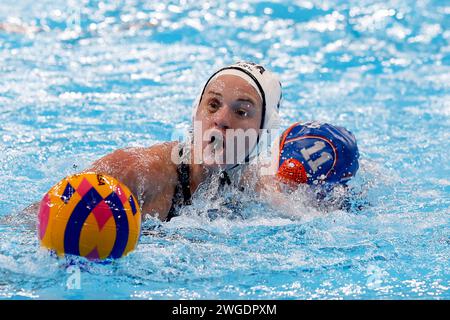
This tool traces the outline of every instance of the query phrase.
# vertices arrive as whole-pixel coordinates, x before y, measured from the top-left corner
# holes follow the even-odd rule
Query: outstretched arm
[[[266,174],[262,171],[260,165],[254,164],[246,169],[241,177],[241,184],[245,187],[249,187],[258,194],[259,198],[273,208],[278,211],[284,216],[291,218],[299,218],[301,215],[296,207],[292,205],[293,201],[293,194],[290,194],[297,189],[298,184],[294,183],[289,183],[289,181],[284,181],[276,175],[276,170],[272,175],[269,171],[265,171]]]
[[[174,141],[169,143],[158,144],[148,148],[137,148],[119,149],[97,160],[88,168],[81,172],[90,172],[101,173],[112,176],[127,186],[136,197],[141,208],[143,216],[148,213],[155,215],[158,214],[163,220],[170,207],[170,200],[173,195],[173,191],[177,181],[176,167],[172,163],[170,158],[171,150],[175,145]],[[31,218],[34,224],[39,210],[40,202],[36,202],[29,206],[23,210],[25,216]],[[9,224],[5,217],[2,221]]]
[[[163,220],[170,206],[170,202],[177,179],[176,167],[171,161],[170,157],[172,148],[176,145],[176,142],[158,144],[148,148],[131,148],[118,150],[113,152],[94,162],[92,166],[82,172],[89,172],[102,173],[114,177],[127,186],[136,197],[144,215],[148,213],[153,215],[158,214]]]

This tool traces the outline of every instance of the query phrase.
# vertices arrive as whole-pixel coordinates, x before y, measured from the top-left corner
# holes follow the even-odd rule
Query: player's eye
[[[221,105],[219,100],[215,98],[208,100],[208,109],[213,112],[217,111],[217,109],[219,109]]]

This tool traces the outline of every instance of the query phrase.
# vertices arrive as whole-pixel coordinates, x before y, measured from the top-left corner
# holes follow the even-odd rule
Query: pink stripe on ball
[[[50,201],[49,196],[47,193],[42,200],[40,204],[39,214],[38,216],[39,226],[38,224],[39,234],[40,240],[42,240],[45,234],[48,225],[50,209]]]

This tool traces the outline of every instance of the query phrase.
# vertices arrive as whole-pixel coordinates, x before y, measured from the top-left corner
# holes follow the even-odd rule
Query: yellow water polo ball
[[[141,226],[141,213],[136,199],[127,186],[110,176],[96,173],[82,173],[69,176],[63,179],[49,190],[41,200],[38,218],[38,235],[41,246],[55,252],[59,256],[70,254],[85,257],[91,260],[116,259],[124,256],[136,248],[139,239]]]

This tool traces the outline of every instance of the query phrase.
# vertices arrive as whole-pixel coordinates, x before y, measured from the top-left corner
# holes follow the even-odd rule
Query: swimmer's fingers
[[[7,33],[28,34],[32,34],[37,33],[43,31],[43,29],[35,26],[30,26],[22,24],[15,23],[11,23],[5,22],[7,23],[0,23],[0,31],[3,31]]]
[[[15,226],[27,226],[31,229],[36,228],[36,222],[40,203],[38,202],[27,207],[21,211],[15,213],[11,213],[5,216],[0,217],[0,225]]]

